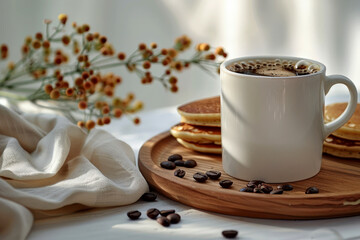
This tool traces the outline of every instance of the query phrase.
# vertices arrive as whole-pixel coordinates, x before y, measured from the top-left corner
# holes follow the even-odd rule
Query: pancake
[[[170,128],[170,133],[176,138],[180,138],[183,140],[190,142],[204,144],[212,144],[221,145],[221,128],[219,127],[197,126],[184,123],[179,123]]]
[[[355,112],[348,122],[331,134],[333,135],[341,138],[353,140],[360,140],[360,104],[357,104],[357,106]],[[333,104],[327,105],[325,108],[324,117],[324,121],[326,122],[330,122],[334,120],[343,113],[347,105],[347,103],[335,103]]]
[[[178,112],[181,116],[181,122],[182,122],[194,125],[219,127],[221,126],[220,115],[220,96],[203,99],[191,102],[178,107]]]
[[[346,158],[360,158],[360,141],[343,139],[335,136],[331,135],[325,139],[323,147],[323,152],[339,157]]]
[[[179,138],[175,139],[183,146],[187,148],[191,149],[195,151],[206,153],[220,154],[222,153],[222,149],[221,145],[211,144],[201,144],[188,142]]]

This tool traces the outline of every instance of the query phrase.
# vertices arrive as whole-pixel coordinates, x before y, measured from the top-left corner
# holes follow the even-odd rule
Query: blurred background
[[[304,57],[320,61],[327,66],[327,74],[341,74],[350,78],[360,90],[360,1],[356,0],[341,1],[337,0],[275,0],[271,1],[251,0],[223,0],[219,1],[201,0],[86,0],[64,0],[60,1],[50,0],[0,0],[0,43],[7,43],[10,48],[10,60],[17,60],[20,56],[20,50],[24,37],[45,30],[44,19],[57,20],[58,13],[67,13],[69,25],[74,21],[80,24],[87,23],[91,26],[91,31],[97,31],[106,36],[114,46],[116,51],[123,51],[128,54],[135,50],[140,42],[150,43],[157,42],[159,47],[172,47],[175,38],[186,33],[193,41],[193,48],[197,43],[206,42],[214,46],[223,46],[228,54],[228,58],[253,55],[276,55]],[[209,75],[193,66],[177,75],[179,79],[179,91],[175,94],[164,89],[158,81],[144,86],[134,74],[129,74],[124,68],[112,69],[112,71],[121,75],[125,81],[118,87],[119,94],[123,95],[130,91],[135,93],[137,98],[145,102],[145,109],[150,109],[181,104],[192,100],[220,94],[219,77]],[[335,86],[328,95],[347,98],[347,90],[341,86]]]

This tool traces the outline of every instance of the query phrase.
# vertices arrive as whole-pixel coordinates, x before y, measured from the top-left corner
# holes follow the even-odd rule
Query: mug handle
[[[356,88],[354,84],[351,80],[344,76],[340,75],[332,75],[330,76],[326,76],[324,84],[325,95],[326,95],[332,86],[339,83],[343,84],[348,88],[350,95],[350,100],[345,110],[338,118],[331,122],[324,124],[323,139],[323,140],[333,132],[339,128],[347,122],[351,117],[355,111],[357,104],[357,92]]]

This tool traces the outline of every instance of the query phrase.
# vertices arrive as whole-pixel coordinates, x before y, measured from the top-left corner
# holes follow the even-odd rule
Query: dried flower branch
[[[146,44],[141,42],[135,51],[128,56],[125,52],[115,52],[113,45],[108,42],[107,37],[96,32],[91,33],[89,24],[79,25],[73,21],[71,33],[66,34],[65,29],[68,18],[66,14],[61,14],[57,17],[59,21],[56,27],[51,28],[52,21],[45,20],[46,29],[44,34],[40,32],[36,33],[34,37],[29,36],[25,38],[24,44],[21,48],[22,58],[17,62],[8,62],[7,67],[0,75],[0,96],[22,100],[28,100],[42,107],[39,100],[52,101],[56,103],[52,109],[59,110],[80,126],[89,130],[95,127],[110,123],[111,119],[135,113],[143,108],[143,103],[135,99],[134,93],[129,93],[126,97],[121,98],[115,95],[115,88],[123,81],[121,77],[111,72],[101,74],[100,70],[119,67],[126,67],[128,71],[135,73],[140,79],[142,84],[149,84],[157,80],[167,89],[174,93],[178,91],[177,78],[174,74],[188,68],[192,64],[210,72],[214,70],[218,71],[220,63],[219,58],[225,59],[227,55],[221,47],[215,49],[206,43],[197,44],[195,54],[190,59],[180,59],[180,54],[190,48],[192,40],[185,35],[176,38],[173,48],[158,48],[156,43]],[[3,43],[0,47],[0,61],[6,59],[9,55],[9,47]],[[163,72],[159,77],[150,72],[154,65],[161,66]],[[140,119],[132,116],[133,123],[140,124]],[[80,121],[76,120],[79,112],[83,113]]]

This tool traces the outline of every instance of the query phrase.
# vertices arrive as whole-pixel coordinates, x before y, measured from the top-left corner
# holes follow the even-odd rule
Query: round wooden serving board
[[[149,184],[159,192],[174,200],[193,207],[201,209],[225,214],[258,218],[283,219],[313,219],[338,217],[356,215],[360,214],[360,160],[335,158],[327,155],[323,156],[322,168],[319,174],[309,179],[291,183],[294,189],[281,195],[276,195],[240,192],[239,190],[246,185],[247,181],[238,180],[227,175],[223,170],[220,155],[204,154],[192,151],[181,146],[169,133],[165,132],[154,137],[146,142],[139,151],[139,168]],[[160,162],[166,161],[168,156],[178,152],[185,159],[195,159],[198,164],[195,168],[176,167],[186,170],[186,175],[182,179],[174,176],[174,170],[168,170],[160,167]],[[208,179],[205,183],[198,183],[192,177],[195,172],[205,172],[209,170],[217,170],[223,172],[219,180]],[[234,182],[233,186],[228,189],[220,188],[219,181],[227,178]],[[316,194],[305,194],[305,189],[311,186],[319,187],[320,193]],[[278,184],[268,184],[275,188]]]

